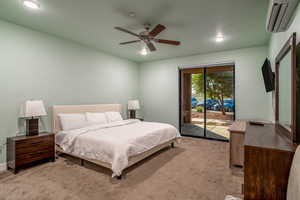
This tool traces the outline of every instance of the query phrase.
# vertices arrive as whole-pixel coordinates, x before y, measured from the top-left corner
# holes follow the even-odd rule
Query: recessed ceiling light
[[[40,6],[36,1],[30,0],[24,0],[23,3],[24,6],[28,8],[36,10],[40,8]]]
[[[224,40],[224,36],[223,35],[219,33],[216,37],[216,42],[223,42]]]
[[[134,17],[132,18],[136,17],[136,13],[134,12],[129,12],[128,16],[130,17]]]

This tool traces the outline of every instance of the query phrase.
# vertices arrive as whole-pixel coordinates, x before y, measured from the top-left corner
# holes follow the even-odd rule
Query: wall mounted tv
[[[262,72],[265,86],[266,92],[269,92],[274,90],[275,88],[275,73],[272,72],[272,70],[270,62],[266,57],[266,59],[262,67]]]

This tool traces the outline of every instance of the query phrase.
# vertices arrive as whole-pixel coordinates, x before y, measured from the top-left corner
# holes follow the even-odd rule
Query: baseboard
[[[8,170],[7,169],[7,163],[0,163],[0,172]]]

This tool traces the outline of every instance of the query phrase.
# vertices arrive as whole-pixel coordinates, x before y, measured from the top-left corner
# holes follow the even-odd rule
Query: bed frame
[[[121,104],[96,104],[92,105],[65,105],[53,106],[53,116],[52,129],[55,134],[62,130],[61,127],[60,121],[58,115],[62,113],[74,113],[97,112],[108,112],[113,111],[122,113],[122,108]],[[169,146],[174,147],[174,144],[176,139],[172,139],[172,140],[157,146],[147,151],[137,155],[130,157],[129,158],[129,163],[127,167],[125,168],[127,168],[133,165],[155,153]],[[82,165],[84,164],[84,160],[88,161],[109,169],[111,170],[111,164],[109,163],[98,160],[88,158],[76,155],[62,151],[64,150],[57,145],[56,146],[56,152],[60,153],[67,154],[80,159]],[[121,179],[122,175],[116,178]]]

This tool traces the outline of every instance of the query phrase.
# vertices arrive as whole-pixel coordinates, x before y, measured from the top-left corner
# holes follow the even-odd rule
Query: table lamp
[[[20,114],[22,118],[26,118],[26,134],[27,136],[31,136],[38,135],[39,133],[39,117],[42,116],[46,116],[47,114],[45,109],[44,104],[42,100],[27,100],[21,107],[21,112]]]
[[[128,103],[128,107],[130,118],[132,119],[136,118],[136,110],[139,110],[140,109],[140,105],[138,100],[129,100]]]

